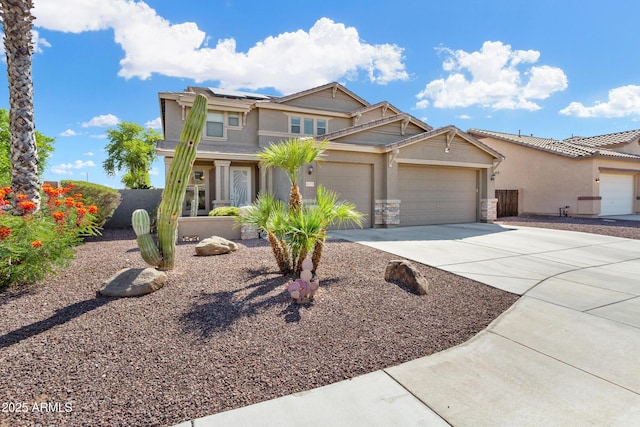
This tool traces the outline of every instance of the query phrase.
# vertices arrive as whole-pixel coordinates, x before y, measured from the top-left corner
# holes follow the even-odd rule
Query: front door
[[[238,207],[250,205],[251,203],[251,167],[246,167],[232,166],[230,169],[230,190],[231,204]]]

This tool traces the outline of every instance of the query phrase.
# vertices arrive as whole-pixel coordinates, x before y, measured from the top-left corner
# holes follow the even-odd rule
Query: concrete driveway
[[[640,241],[574,232],[477,223],[473,224],[335,231],[330,236],[348,239],[522,295],[521,299],[486,329],[464,344],[439,353],[339,383],[187,422],[183,426],[327,426],[386,426],[390,425],[465,426],[640,426],[640,245]]]

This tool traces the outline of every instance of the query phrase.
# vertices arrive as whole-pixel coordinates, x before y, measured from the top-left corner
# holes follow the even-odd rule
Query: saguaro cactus
[[[158,246],[156,247],[149,232],[149,216],[147,212],[141,209],[134,212],[132,216],[132,223],[138,238],[138,243],[143,259],[149,264],[156,267],[160,270],[173,270],[175,259],[176,230],[189,178],[196,155],[196,148],[200,141],[202,132],[206,121],[207,109],[207,97],[198,94],[186,118],[185,125],[181,134],[180,141],[175,150],[175,155],[170,167],[158,212]]]

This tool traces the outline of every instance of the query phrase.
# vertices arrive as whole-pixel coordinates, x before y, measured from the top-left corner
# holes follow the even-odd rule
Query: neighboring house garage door
[[[600,181],[601,211],[601,215],[624,215],[633,213],[634,180],[632,175],[624,174],[606,174],[602,173],[600,176]]]
[[[477,222],[477,171],[472,169],[405,165],[399,165],[400,226],[457,223]]]
[[[345,200],[354,203],[358,211],[366,215],[364,219],[363,227],[367,228],[371,227],[372,193],[372,166],[367,164],[346,163],[334,162],[322,162],[317,166],[318,179],[318,183],[331,190],[337,192],[339,201]]]

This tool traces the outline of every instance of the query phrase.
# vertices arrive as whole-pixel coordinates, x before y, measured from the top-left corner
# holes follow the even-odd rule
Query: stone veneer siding
[[[400,200],[375,200],[375,226],[392,226],[399,225],[400,221]]]
[[[491,199],[481,199],[480,204],[481,209],[480,210],[480,222],[493,223],[497,218],[497,205],[498,199],[495,198]]]

